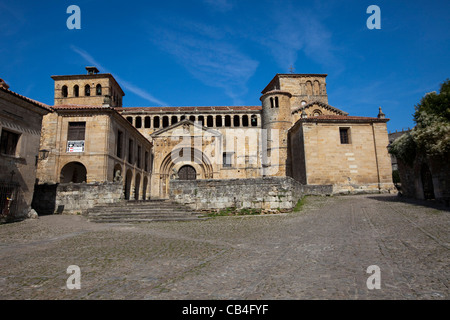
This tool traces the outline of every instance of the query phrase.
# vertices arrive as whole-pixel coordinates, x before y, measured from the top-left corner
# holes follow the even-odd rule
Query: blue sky
[[[84,74],[86,65],[96,65],[101,71],[114,74],[125,93],[124,106],[191,106],[260,105],[261,91],[277,73],[289,73],[291,65],[297,73],[326,73],[329,104],[353,115],[376,117],[379,105],[391,120],[388,124],[389,131],[413,126],[412,115],[414,107],[425,93],[439,90],[439,85],[450,76],[450,1],[430,0],[393,1],[365,0],[332,1],[268,0],[210,0],[122,1],[110,0],[8,1],[0,0],[0,75],[10,86],[11,90],[48,104],[53,104],[53,82],[50,75]],[[81,8],[81,30],[69,30],[65,24],[69,16],[65,11],[73,3]],[[381,8],[381,30],[369,30],[366,25],[368,6],[375,4]]]

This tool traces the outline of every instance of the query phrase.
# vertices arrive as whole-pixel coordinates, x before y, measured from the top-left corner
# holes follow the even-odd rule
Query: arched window
[[[313,111],[313,116],[318,116],[322,115],[322,112],[319,110],[317,109]]]
[[[150,116],[146,116],[144,119],[144,127],[146,128],[150,128],[151,126],[151,121]]]
[[[68,87],[64,85],[62,88],[62,95],[63,97],[67,97],[68,95]]]
[[[252,127],[256,127],[258,124],[257,116],[256,115],[252,115],[251,118],[251,125]]]
[[[204,116],[198,116],[198,123],[199,121],[201,126],[202,125],[203,127],[204,121]]]
[[[90,96],[90,87],[88,83],[86,86],[85,84],[85,96]]]
[[[139,116],[135,118],[135,127],[137,128],[141,128],[142,126],[142,118]]]
[[[101,84],[97,84],[96,89],[96,95],[102,95],[102,88]]]
[[[242,120],[242,126],[244,127],[248,127],[249,125],[248,115],[243,115]]]
[[[233,126],[235,127],[239,127],[240,125],[240,119],[239,115],[235,115],[233,119]]]
[[[194,117],[193,115],[189,117],[189,119],[190,121],[195,122],[195,115]]]
[[[222,116],[218,115],[217,117],[216,115],[216,127],[222,127]]]
[[[271,108],[274,108],[274,101],[272,97],[270,99]]]
[[[313,86],[313,94],[315,95],[319,95],[320,93],[320,85],[318,81],[316,80],[315,79]]]
[[[133,118],[130,116],[126,118],[129,123],[132,124],[133,124]]]
[[[279,104],[278,97],[275,97],[275,108],[279,108]]]
[[[168,116],[164,116],[162,120],[162,124],[163,128],[168,127],[169,125],[169,118]]]
[[[75,97],[79,97],[79,86],[77,85],[76,84],[73,88],[73,92]]]
[[[177,123],[178,121],[178,117],[176,116],[172,116],[171,119],[171,124],[173,125]]]
[[[187,116],[183,115],[180,117],[180,121],[182,121],[186,119],[186,117]]]
[[[153,119],[153,127],[155,128],[159,128],[160,126],[160,118],[159,116],[155,116]]]
[[[312,85],[311,81],[307,81],[306,84],[306,94],[308,95],[312,95]]]
[[[225,118],[225,127],[231,127],[231,117],[230,115],[226,115]]]
[[[212,117],[211,115],[207,117],[207,127],[213,127],[214,123],[213,119],[213,115]]]

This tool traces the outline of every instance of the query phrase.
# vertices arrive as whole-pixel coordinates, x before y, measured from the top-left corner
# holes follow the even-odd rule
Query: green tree
[[[428,93],[421,99],[420,103],[415,106],[414,121],[416,125],[412,130],[394,141],[388,148],[389,152],[405,162],[410,164],[413,162],[417,152],[423,153],[429,156],[437,156],[446,154],[450,152],[450,80],[448,79],[440,86],[440,93]]]

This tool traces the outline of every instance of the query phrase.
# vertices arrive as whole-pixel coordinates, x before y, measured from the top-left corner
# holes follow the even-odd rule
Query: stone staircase
[[[139,201],[125,201],[118,203],[105,206],[100,206],[89,209],[86,214],[89,221],[99,223],[139,223],[159,221],[189,221],[194,220],[205,219],[207,218],[189,208],[170,200],[162,199],[151,199],[153,200]]]

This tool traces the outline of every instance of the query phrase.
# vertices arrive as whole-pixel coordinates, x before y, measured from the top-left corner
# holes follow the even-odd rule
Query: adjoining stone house
[[[245,188],[240,192],[233,189],[240,197],[256,193],[263,179],[278,178],[263,185],[272,190],[277,185],[294,186],[296,190],[307,190],[301,186],[313,186],[308,190],[325,190],[329,193],[394,192],[389,154],[387,150],[388,140],[386,124],[388,120],[380,110],[377,117],[356,117],[328,104],[325,74],[277,74],[263,90],[259,106],[154,107],[122,107],[124,93],[111,74],[99,74],[95,67],[87,67],[88,75],[52,76],[55,81],[55,113],[45,117],[41,149],[49,151],[48,159],[39,161],[38,183],[71,183],[78,186],[82,179],[88,183],[113,181],[116,170],[122,171],[125,197],[129,199],[165,198],[174,197],[172,186],[178,181],[176,192],[215,206],[215,199],[204,199],[210,192],[201,189],[229,185],[233,179],[247,179],[249,183],[237,183]],[[143,157],[140,166],[133,159]],[[208,181],[208,183],[195,185],[195,181]],[[250,185],[256,192],[247,192]],[[84,134],[82,140],[76,134]],[[181,181],[190,181],[185,186]],[[123,152],[118,156],[119,148]]]
[[[36,167],[39,154],[39,143],[41,131],[42,117],[52,111],[49,107],[43,104],[23,96],[10,90],[8,85],[0,78],[0,214],[5,220],[12,219],[21,219],[30,216],[31,212],[31,204],[34,190],[36,175]]]
[[[103,75],[91,74],[89,80],[97,81],[102,85],[98,87],[96,82],[88,84],[96,91],[93,96],[83,94],[76,101],[83,104],[55,104],[66,101],[59,98],[65,95],[69,79],[71,88],[79,86],[85,88],[85,78],[82,74],[77,82],[75,77],[55,76],[55,99],[54,112],[44,117],[40,147],[46,155],[38,161],[37,192],[34,208],[42,213],[51,213],[55,211],[68,212],[81,212],[96,205],[115,202],[125,199],[141,200],[150,198],[151,154],[152,143],[140,133],[113,108],[109,104],[111,100],[109,95],[114,87],[122,99],[123,92],[110,74]]]

